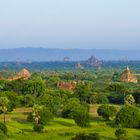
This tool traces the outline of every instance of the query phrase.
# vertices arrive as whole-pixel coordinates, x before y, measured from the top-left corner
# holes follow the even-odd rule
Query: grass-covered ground
[[[45,130],[41,133],[37,133],[33,131],[33,127],[32,123],[30,123],[26,122],[27,114],[27,112],[30,112],[31,110],[30,108],[26,109],[24,108],[16,109],[12,112],[7,114],[6,119],[7,117],[7,121],[6,124],[8,128],[8,140],[69,140],[77,134],[83,132],[93,133],[96,132],[100,134],[102,138],[102,140],[115,140],[115,134],[114,136],[115,129],[110,126],[106,125],[106,122],[101,118],[97,116],[96,111],[95,112],[96,108],[95,106],[95,110],[92,110],[93,116],[90,127],[86,128],[81,128],[77,126],[76,125],[73,120],[69,119],[56,118],[51,122],[47,125],[45,126]],[[127,129],[128,133],[128,136],[130,140],[140,140],[140,130],[138,129]],[[3,120],[3,116],[1,115],[0,114],[0,118],[1,122]]]

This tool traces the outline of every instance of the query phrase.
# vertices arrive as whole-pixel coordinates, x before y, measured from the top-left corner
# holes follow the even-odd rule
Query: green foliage
[[[115,104],[123,104],[124,102],[124,94],[117,94],[113,93],[109,95],[108,98],[110,103]]]
[[[89,100],[91,92],[92,89],[90,84],[81,84],[77,85],[77,86],[75,90],[75,94],[74,92],[75,97],[79,98],[81,102],[85,102],[89,103],[90,101]]]
[[[83,127],[89,126],[90,119],[89,116],[89,110],[87,104],[81,104],[79,100],[75,98],[71,98],[67,104],[64,108],[62,112],[62,116],[66,118],[70,118],[74,119],[74,120],[78,126]]]
[[[33,95],[29,94],[28,94],[24,96],[23,96],[22,100],[22,104],[23,104],[27,107],[32,107],[35,103],[35,97]]]
[[[122,128],[118,128],[117,130],[116,128],[115,135],[117,138],[117,140],[128,140],[127,135],[127,131]]]
[[[40,97],[38,99],[38,103],[43,105],[47,107],[55,116],[60,116],[62,108],[66,103],[67,105],[68,97],[72,95],[71,94],[69,91],[63,90],[46,90],[44,94]]]
[[[12,110],[11,111],[14,109],[13,108],[20,106],[19,105],[20,100],[17,93],[9,91],[3,91],[1,92],[0,93],[0,97],[6,97],[9,101],[8,105],[9,103],[8,111]]]
[[[0,130],[0,140],[7,140],[8,139],[6,135],[3,133],[4,132]]]
[[[85,110],[82,106],[78,108],[75,108],[70,114],[70,115],[74,120],[78,126],[82,127],[86,127],[89,126],[90,121],[89,112],[87,112],[86,108]]]
[[[121,83],[113,83],[109,85],[107,89],[109,91],[113,93],[120,94],[124,94],[128,93],[129,90],[127,89],[130,89],[123,84]]]
[[[35,117],[38,117],[38,122],[36,123],[40,124],[45,125],[52,120],[53,120],[53,115],[48,109],[48,108],[41,106],[36,106],[38,105],[34,106],[33,112],[28,114],[27,119],[27,121],[32,122],[34,121]]]
[[[0,130],[5,134],[7,134],[8,129],[7,128],[5,124],[0,122]]]
[[[70,140],[100,140],[100,137],[98,133],[95,133],[87,134],[82,133],[75,136],[75,137]]]
[[[24,88],[23,89],[25,94],[31,94],[35,97],[39,97],[41,95],[45,92],[45,88],[46,86],[44,81],[41,77],[37,76],[38,77],[34,77],[31,79],[26,81],[24,85]]]
[[[43,106],[42,110],[39,111],[40,117],[39,123],[44,125],[53,120],[53,115],[49,110],[48,108],[44,107]]]
[[[106,95],[102,93],[98,93],[96,96],[95,101],[96,99],[96,103],[101,104],[105,104],[109,103],[109,101],[107,95]]]
[[[122,125],[124,127],[132,128],[136,128],[140,127],[140,119],[139,115],[140,117],[140,112],[138,108],[133,106],[128,105],[124,105],[126,106],[123,106],[119,112],[118,112],[116,116],[115,123],[118,125]]]
[[[135,100],[133,96],[131,95],[127,95],[124,99],[124,103],[127,105],[134,105],[135,104]]]
[[[81,105],[79,99],[75,98],[71,98],[70,100],[69,98],[68,104],[67,102],[66,106],[64,106],[62,113],[62,117],[67,118],[71,117],[70,116],[70,114],[75,108],[79,108]]]
[[[138,91],[137,91],[133,93],[133,96],[137,105],[140,105],[140,92]]]
[[[4,91],[12,91],[19,94],[23,94],[24,93],[23,89],[25,82],[24,80],[18,79],[19,80],[15,80],[6,82],[5,86],[4,87]]]
[[[42,124],[38,124],[37,126],[35,123],[33,128],[35,132],[43,132],[41,131],[45,128],[44,127]]]
[[[97,111],[99,116],[101,116],[107,120],[111,119],[110,118],[110,117],[114,117],[115,116],[117,111],[115,107],[114,106],[106,105],[101,105],[98,109]]]

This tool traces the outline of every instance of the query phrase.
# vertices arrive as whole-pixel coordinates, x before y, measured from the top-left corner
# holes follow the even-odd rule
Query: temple
[[[73,82],[68,82],[60,81],[62,82],[58,82],[57,85],[58,88],[64,89],[72,91],[76,88],[76,82],[72,81]]]
[[[31,73],[26,69],[24,68],[17,74],[17,78],[20,79],[24,79],[25,80],[31,77]]]
[[[6,80],[10,80],[10,81],[19,79],[26,80],[30,78],[31,76],[31,74],[27,69],[23,68],[17,75],[13,77],[10,77]]]
[[[126,71],[125,69],[121,76],[120,80],[123,82],[127,82],[136,83],[138,82],[137,77],[132,74],[128,66],[127,65]]]

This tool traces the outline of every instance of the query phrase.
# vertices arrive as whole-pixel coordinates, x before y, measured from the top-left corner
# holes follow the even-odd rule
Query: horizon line
[[[51,49],[64,50],[111,50],[124,51],[140,51],[140,49],[123,49],[117,48],[119,49],[115,48],[116,49],[108,48],[56,48],[42,47],[16,47],[14,48],[0,48],[0,50],[7,50],[20,49]]]

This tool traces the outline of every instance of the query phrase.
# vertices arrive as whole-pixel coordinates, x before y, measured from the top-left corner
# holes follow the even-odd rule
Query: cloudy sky
[[[59,48],[96,48],[100,49],[104,48],[119,49],[140,49],[140,0],[0,0],[0,48],[9,48],[32,47],[36,47]]]

